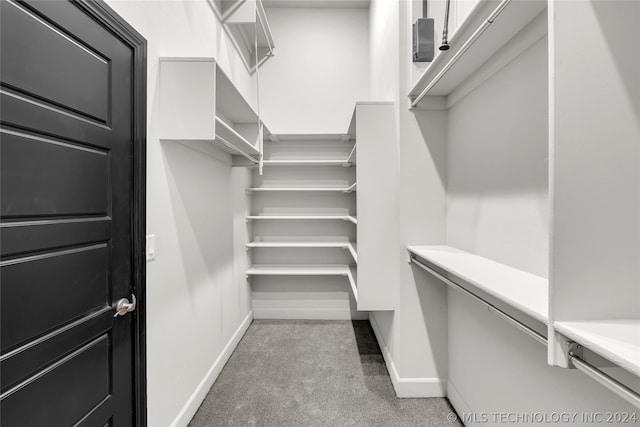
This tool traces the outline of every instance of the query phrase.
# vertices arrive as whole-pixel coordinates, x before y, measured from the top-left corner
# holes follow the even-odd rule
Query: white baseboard
[[[392,359],[391,355],[384,341],[378,325],[375,320],[375,317],[371,313],[369,320],[383,355],[397,397],[402,398],[446,397],[447,393],[447,381],[439,378],[401,378]]]
[[[170,427],[187,427],[199,407],[230,357],[253,320],[253,312],[249,312],[215,361],[184,406],[172,423]]]
[[[288,308],[267,308],[269,309],[254,308],[253,314],[255,319],[305,320],[365,320],[369,318],[368,312],[361,312],[344,309],[300,308],[302,309]]]
[[[475,422],[471,419],[468,420],[464,418],[464,414],[472,414],[472,412],[453,384],[449,381],[447,381],[447,396],[451,404],[455,410],[458,415],[459,419],[463,422],[466,427],[480,427],[481,425]]]

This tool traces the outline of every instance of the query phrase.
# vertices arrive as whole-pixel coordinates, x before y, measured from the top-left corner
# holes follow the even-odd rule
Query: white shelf
[[[348,160],[338,159],[333,160],[323,159],[319,160],[307,159],[297,159],[293,160],[264,160],[263,162],[264,166],[342,166],[348,163]],[[350,164],[346,165],[350,167]]]
[[[253,192],[339,192],[346,193],[351,192],[350,187],[253,187],[246,190]]]
[[[561,334],[634,374],[640,377],[640,319],[621,319],[615,320],[566,321],[553,323],[554,329]]]
[[[252,265],[246,272],[247,275],[258,276],[349,276],[350,272],[349,267],[345,265]]]
[[[320,133],[298,134],[275,134],[268,135],[268,139],[272,142],[288,141],[303,142],[332,141],[340,141],[344,142],[353,141],[353,135],[349,134],[331,133]]]
[[[346,215],[251,215],[246,217],[248,221],[249,220],[343,220],[351,222],[354,224],[357,224],[357,220],[355,217]]]
[[[478,2],[473,10],[452,36],[449,43],[450,49],[446,51],[440,51],[435,58],[419,78],[409,93],[414,108],[423,108],[433,105],[429,97],[438,96],[447,96],[507,43],[547,7],[547,1],[487,0]]]
[[[247,244],[247,248],[337,248],[350,250],[349,251],[355,261],[357,264],[357,255],[355,243],[347,241],[255,241]]]
[[[548,280],[544,278],[494,261],[480,256],[447,246],[411,246],[407,249],[413,254],[463,281],[470,286],[478,289],[532,317],[546,324],[548,320]]]

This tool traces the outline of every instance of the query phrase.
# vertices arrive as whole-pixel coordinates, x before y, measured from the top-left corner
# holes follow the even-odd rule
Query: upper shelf
[[[275,46],[264,8],[261,0],[213,0],[213,4],[216,6],[228,32],[245,63],[250,70],[257,68],[273,54]]]
[[[636,375],[640,377],[640,319],[620,319],[616,320],[567,321],[554,323],[554,328],[563,335]]]
[[[160,139],[178,141],[209,141],[230,154],[250,158],[254,163],[258,160],[260,153],[260,127],[264,127],[260,122],[258,115],[251,105],[212,58],[160,58]]]
[[[480,256],[447,246],[412,246],[408,247],[410,253],[430,263],[461,280],[466,284],[475,287],[502,302],[546,324],[548,320],[548,280],[544,278],[491,260]]]
[[[492,0],[478,1],[478,3],[451,38],[449,43],[450,49],[446,51],[440,51],[435,58],[419,78],[409,93],[413,108],[426,108],[433,105],[433,97],[442,97],[447,96],[534,19],[546,9],[547,1]]]

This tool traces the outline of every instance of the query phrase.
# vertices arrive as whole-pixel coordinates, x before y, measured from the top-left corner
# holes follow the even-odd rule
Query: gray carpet
[[[190,427],[253,426],[294,427],[319,426],[377,426],[384,427],[443,426],[462,426],[459,422],[448,422],[447,417],[453,410],[445,398],[417,399],[400,399],[396,397],[374,334],[368,321],[256,321],[251,325],[191,422]]]

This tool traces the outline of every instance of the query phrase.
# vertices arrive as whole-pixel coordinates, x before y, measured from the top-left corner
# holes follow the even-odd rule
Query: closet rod
[[[258,165],[259,161],[254,158],[250,155],[227,141],[223,138],[217,135],[216,135],[215,139],[220,141],[221,142],[226,146],[231,149],[235,151],[239,154],[248,159],[252,162]]]
[[[476,30],[471,36],[463,45],[458,52],[455,53],[440,71],[415,99],[412,100],[411,105],[412,108],[416,108],[420,102],[427,94],[441,79],[449,70],[477,40],[484,32],[488,28],[512,0],[503,0],[483,23]]]
[[[569,357],[575,368],[585,374],[634,406],[640,409],[640,394],[629,388],[600,370],[596,367],[585,361],[572,352],[569,352]],[[547,345],[547,339],[536,331],[474,294],[458,284],[454,282],[418,260],[414,254],[410,254],[410,261],[440,280],[457,290],[471,297],[482,304],[486,306],[488,310],[498,315],[542,344]]]
[[[410,254],[410,261],[453,288],[471,297],[483,305],[487,307],[488,310],[494,313],[514,326],[524,332],[537,341],[544,345],[547,345],[547,338],[523,323],[468,290],[451,280],[436,271],[429,266],[419,261],[414,254]]]
[[[569,357],[570,360],[577,369],[605,387],[620,397],[636,407],[640,409],[640,394],[629,388],[608,375],[596,367],[585,361],[576,355],[570,352]]]

